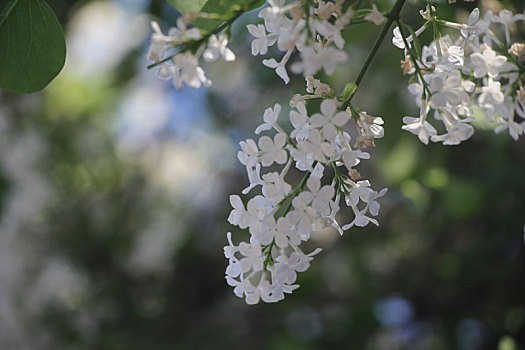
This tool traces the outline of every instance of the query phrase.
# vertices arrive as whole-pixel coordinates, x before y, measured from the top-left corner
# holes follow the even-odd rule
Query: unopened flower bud
[[[348,173],[351,179],[355,181],[357,181],[361,179],[361,175],[360,174],[356,169],[352,168],[353,169],[350,169]]]
[[[514,43],[508,51],[509,53],[517,57],[521,57],[525,55],[525,44],[521,43]]]
[[[405,60],[401,60],[401,67],[403,70],[403,74],[405,75],[410,74],[414,72],[414,67],[411,60],[410,55],[411,54],[407,54]]]

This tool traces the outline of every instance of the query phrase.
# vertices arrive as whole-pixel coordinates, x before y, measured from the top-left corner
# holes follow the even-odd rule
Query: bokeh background
[[[257,21],[256,12],[246,14],[233,25],[231,46],[238,56],[235,64],[217,63],[204,67],[214,83],[211,88],[177,90],[146,70],[151,18],[159,21],[165,29],[174,25],[178,12],[161,0],[49,0],[67,34],[68,54],[65,70],[43,91],[29,96],[0,92],[0,349],[487,349],[510,350],[525,349],[525,252],[523,233],[525,221],[525,139],[515,142],[507,135],[493,135],[492,126],[479,118],[475,136],[459,146],[422,145],[415,136],[401,130],[402,116],[418,114],[398,65],[402,54],[386,40],[354,100],[358,106],[385,119],[386,135],[372,152],[373,160],[362,164],[359,171],[378,188],[390,188],[382,203],[380,227],[354,228],[341,237],[330,230],[313,237],[312,247],[323,247],[309,271],[299,275],[300,288],[279,304],[247,306],[224,281],[226,232],[234,229],[225,221],[230,210],[228,194],[240,192],[247,182],[243,166],[235,160],[239,141],[252,136],[265,108],[279,101],[284,107],[293,94],[304,90],[303,77],[294,77],[287,88],[259,58],[251,56],[245,24]],[[332,78],[323,78],[339,90],[356,75],[380,29],[371,24],[353,27],[347,34],[350,59]],[[440,6],[439,12],[449,19],[464,20],[475,6],[498,11],[504,6],[523,13],[523,1],[459,3]],[[407,4],[403,12],[406,21],[418,27],[421,2]],[[515,39],[524,41],[524,26],[514,28]],[[377,0],[378,8],[387,11],[393,2]],[[248,234],[233,230],[237,242]]]

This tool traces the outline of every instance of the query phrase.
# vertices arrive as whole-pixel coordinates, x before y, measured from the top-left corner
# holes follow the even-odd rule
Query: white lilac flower
[[[312,129],[308,140],[301,143],[304,145],[308,145],[306,148],[309,154],[311,154],[313,159],[320,162],[326,163],[327,161],[326,156],[331,156],[331,147],[329,143],[324,142],[324,138],[321,136],[321,132],[317,129]]]
[[[380,138],[384,137],[384,129],[382,126],[384,123],[383,119],[379,117],[374,117],[369,115],[364,111],[360,111],[359,114],[360,120],[359,118],[360,123],[361,131],[364,137]]]
[[[246,303],[249,305],[253,305],[258,303],[260,299],[266,302],[275,302],[276,300],[270,296],[270,292],[271,286],[269,282],[265,279],[261,278],[258,284],[256,289],[251,292],[246,294]]]
[[[300,286],[296,285],[291,285],[283,283],[275,282],[271,287],[269,291],[269,293],[271,297],[273,302],[279,301],[284,299],[284,293],[290,294],[291,293]],[[273,274],[277,277],[275,277],[276,281],[279,281],[279,272],[277,271]]]
[[[296,46],[304,42],[306,33],[304,30],[305,28],[305,21],[303,20],[294,21],[288,19],[281,21],[281,26],[278,33],[277,42],[277,46],[279,50],[284,51],[293,51]]]
[[[274,34],[267,35],[265,26],[261,24],[257,25],[257,26],[251,24],[246,26],[251,35],[255,37],[251,44],[251,51],[253,56],[259,55],[263,55],[267,53],[269,47],[273,45],[276,41],[278,37]]]
[[[345,40],[343,38],[341,34],[341,29],[335,25],[325,20],[323,21],[315,21],[315,27],[316,31],[327,39],[332,40],[339,49],[343,48],[345,44]]]
[[[159,25],[156,21],[152,21],[151,26],[153,30],[151,37],[151,44],[150,53],[148,58],[153,61],[157,61],[161,59],[164,55],[166,51],[168,44],[174,41],[176,39],[168,35],[164,35],[161,30]]]
[[[302,171],[309,171],[313,170],[312,165],[314,161],[314,155],[312,150],[311,143],[307,141],[303,141],[299,140],[297,143],[296,147],[290,149],[290,154],[294,160],[296,164],[296,168]],[[317,130],[311,130],[313,131],[320,132]]]
[[[153,30],[151,37],[151,46],[150,53],[148,58],[153,61],[159,61],[164,55],[167,49],[171,48],[180,43],[190,40],[196,40],[201,38],[201,33],[197,28],[187,29],[182,20],[177,20],[177,27],[171,28],[168,33],[168,35],[164,35],[161,30],[159,24],[155,21],[150,22]]]
[[[295,251],[291,253],[289,257],[282,255],[276,258],[275,271],[276,269],[276,279],[278,283],[283,283],[287,284],[294,283],[297,278],[297,272],[302,272],[306,271],[309,267],[309,262],[313,260],[313,256],[319,253],[322,249],[318,248],[311,253],[307,255],[300,250]]]
[[[306,83],[307,81],[306,91],[311,94],[313,93],[314,95],[319,97],[323,97],[324,94],[330,95],[334,92],[333,91],[328,84],[322,83],[319,79],[315,79],[313,76],[309,75],[305,77]]]
[[[194,27],[195,28],[188,28],[183,19],[184,18],[179,18],[176,23],[177,26],[170,28],[169,32],[169,36],[175,38],[176,44],[182,43],[188,41],[201,39],[202,35],[199,29]]]
[[[234,287],[234,292],[236,296],[241,297],[245,297],[246,304],[252,305],[257,304],[261,298],[262,299],[269,302],[270,298],[267,296],[267,292],[268,286],[264,283],[265,281],[261,279],[257,287],[253,285],[249,279],[242,279],[239,281],[227,277],[227,282],[230,286]]]
[[[298,110],[291,110],[289,115],[291,124],[294,128],[290,135],[292,138],[296,138],[298,140],[303,140],[309,137],[309,131],[312,127],[308,120],[310,120],[307,114],[306,106],[304,102],[298,102],[295,107]]]
[[[490,109],[496,108],[494,107],[504,102],[504,95],[501,91],[501,83],[497,81],[493,81],[492,79],[489,79],[486,86],[481,87],[481,93],[478,98],[478,103],[480,107]]]
[[[278,283],[284,283],[288,284],[296,282],[297,277],[297,266],[301,261],[300,257],[295,251],[288,257],[283,255],[279,256],[276,260],[275,269],[277,278],[276,279]]]
[[[263,181],[264,181],[262,189],[263,195],[269,200],[273,203],[277,203],[281,201],[287,194],[291,192],[292,186],[284,181],[284,180],[277,172],[271,172],[273,173],[268,173],[262,176]]]
[[[231,232],[228,232],[227,235],[227,240],[229,244],[229,245],[224,247],[224,254],[226,258],[231,259],[235,256],[234,255],[238,249],[234,245],[232,241],[231,234]]]
[[[341,159],[343,163],[347,169],[350,169],[360,163],[360,159],[368,159],[370,158],[370,154],[359,149],[355,150],[353,150],[348,144],[348,148],[344,149],[342,152]]]
[[[250,139],[245,140],[240,142],[241,150],[237,154],[239,161],[248,168],[249,167],[254,167],[258,160],[259,151],[256,144],[254,140]]]
[[[311,46],[297,46],[301,57],[301,61],[294,63],[291,67],[292,71],[297,74],[301,73],[305,76],[316,74],[322,67],[328,75],[334,74],[337,63],[344,63],[347,59],[347,54],[343,51],[330,46],[325,46],[319,43],[316,43]]]
[[[472,35],[478,35],[482,34],[486,32],[490,23],[492,15],[491,12],[488,12],[486,18],[482,20],[479,17],[479,9],[475,8],[470,14],[468,19],[466,28],[462,29]]]
[[[446,123],[445,124],[447,128],[447,133],[440,135],[435,135],[430,138],[434,142],[441,142],[445,145],[456,145],[468,139],[473,135],[474,131],[473,127],[467,123],[473,119],[471,118],[460,120],[456,120]]]
[[[503,9],[499,12],[498,16],[493,17],[494,22],[503,24],[505,31],[505,36],[507,44],[511,43],[510,42],[510,25],[515,22],[521,20],[525,20],[525,15],[523,14],[518,14],[514,15],[511,11]]]
[[[338,203],[340,199],[339,193],[334,201],[330,201],[330,206],[331,210],[329,215],[325,216],[323,216],[320,222],[323,228],[325,228],[334,227],[338,232],[341,236],[342,236],[344,232],[335,218],[336,214],[339,212],[340,208],[338,204]]]
[[[479,78],[488,75],[493,78],[497,76],[507,61],[506,56],[497,55],[496,52],[486,45],[484,45],[482,54],[478,52],[473,53],[470,57],[472,65],[474,66],[474,77]]]
[[[250,192],[253,188],[263,183],[261,177],[260,178],[261,164],[256,162],[254,167],[251,165],[246,167],[248,177],[250,184],[249,186],[245,188],[242,192],[242,194],[246,194]],[[238,155],[239,157],[239,152]]]
[[[488,28],[490,25],[492,18],[492,14],[489,10],[484,19],[480,19],[480,13],[478,8],[475,8],[471,13],[468,18],[467,24],[460,24],[448,22],[445,22],[445,25],[456,29],[460,29],[463,37],[465,37],[465,41],[472,40],[472,37],[476,37],[487,32]]]
[[[402,36],[399,27],[395,27],[393,31],[393,35],[392,42],[395,46],[401,49],[405,49],[405,44]],[[423,25],[422,27],[418,28],[419,29],[415,31],[416,36],[419,36],[427,27],[427,25]],[[414,40],[412,35],[409,35],[406,39],[406,40],[410,47],[411,42]]]
[[[263,131],[267,130],[271,130],[272,128],[276,128],[277,122],[277,120],[282,108],[280,104],[276,103],[273,108],[273,109],[269,107],[265,111],[263,117],[264,123],[260,125],[256,128],[255,133],[258,134]]]
[[[357,183],[353,183],[350,191],[349,196],[346,197],[346,201],[349,206],[353,203],[354,205],[358,205],[360,200],[367,203],[370,195],[373,191],[370,187],[370,183],[367,179],[362,181],[358,181]]]
[[[269,32],[274,33],[278,32],[280,28],[282,22],[288,18],[283,14],[284,10],[285,0],[267,0],[270,6],[263,9],[259,12],[258,17],[264,19],[265,23],[265,26]]]
[[[378,221],[365,215],[367,210],[366,208],[360,211],[358,210],[354,210],[355,217],[353,221],[348,224],[343,226],[342,228],[343,230],[347,230],[354,226],[363,227],[367,226],[370,222],[374,223],[377,227],[379,225]]]
[[[335,69],[337,64],[346,62],[347,58],[347,55],[345,51],[339,50],[331,46],[326,46],[328,47],[323,46],[319,52],[319,59],[321,60],[321,64],[326,74],[331,75],[335,72]]]
[[[334,188],[328,185],[322,186],[320,180],[314,177],[310,177],[307,182],[307,186],[310,191],[305,191],[302,198],[304,202],[309,203],[314,210],[321,215],[329,215],[330,211],[329,203],[335,192]]]
[[[247,272],[252,269],[255,271],[261,271],[263,268],[263,258],[260,244],[249,244],[245,242],[241,242],[239,245],[239,251],[244,257],[240,260],[241,270],[243,273]]]
[[[314,44],[314,46],[299,46],[298,49],[301,57],[301,61],[293,63],[291,66],[292,71],[296,74],[303,73],[304,76],[312,76],[316,74],[322,67],[322,58],[319,53],[315,48],[315,46],[319,46],[319,44]]]
[[[520,124],[511,119],[507,119],[499,118],[497,120],[500,125],[495,129],[495,133],[500,133],[505,130],[507,129],[512,138],[516,141],[518,140],[520,135],[524,133],[524,128],[523,124]]]
[[[287,247],[288,243],[288,234],[291,229],[291,225],[287,218],[283,217],[279,218],[277,222],[273,216],[267,216],[263,221],[261,230],[260,239],[261,244],[268,245],[275,241],[275,243],[279,248],[283,248]]]
[[[230,202],[233,209],[230,214],[228,218],[228,221],[233,225],[237,226],[241,223],[241,219],[245,213],[245,208],[240,197],[237,195],[230,195]]]
[[[422,84],[418,82],[410,84],[409,84],[407,90],[408,88],[409,93],[415,97],[416,106],[421,107],[421,103],[424,89]]]
[[[180,69],[179,69],[171,62],[165,62],[164,64],[160,65],[157,76],[161,79],[164,80],[172,80],[173,85],[178,89],[180,90],[182,87],[182,81],[180,75]]]
[[[274,162],[278,164],[282,164],[286,163],[287,159],[287,153],[284,149],[286,142],[286,136],[280,133],[275,136],[273,140],[268,136],[262,136],[259,140],[259,146],[261,158],[261,164],[266,167],[272,165]]]
[[[311,192],[303,191],[293,199],[292,204],[295,210],[290,212],[288,216],[289,220],[295,225],[295,229],[290,238],[292,243],[297,244],[308,239],[312,231],[313,224],[313,220],[317,217],[317,213],[310,205],[312,198]]]
[[[433,74],[429,83],[429,86],[432,92],[432,96],[429,102],[432,108],[440,108],[445,107],[449,104],[454,106],[459,104],[461,101],[462,79],[459,71],[455,70],[451,72],[442,72]]]
[[[233,52],[227,47],[228,41],[225,35],[221,35],[218,37],[215,35],[211,35],[209,39],[208,46],[203,53],[203,57],[206,62],[213,62],[217,61],[221,57],[225,62],[230,62],[235,60],[235,56]]]
[[[287,84],[289,83],[290,79],[286,70],[285,66],[290,57],[292,50],[288,51],[280,62],[277,62],[274,58],[268,59],[263,60],[263,64],[268,67],[270,68],[274,68],[275,69],[278,76]]]
[[[200,88],[202,85],[207,86],[211,86],[211,81],[206,78],[204,71],[199,65],[198,59],[190,52],[183,52],[175,56],[173,60],[175,65],[180,71],[180,80],[176,82],[176,88],[181,89],[184,82],[191,88]]]
[[[425,144],[429,144],[429,138],[437,134],[436,130],[430,123],[425,120],[421,118],[415,118],[406,116],[402,119],[404,124],[402,127],[403,130],[407,130],[413,134],[417,135],[420,141]]]
[[[285,216],[289,221],[291,225],[291,229],[288,234],[289,243],[291,244],[298,245],[302,243],[300,242],[307,241],[310,237],[310,235],[313,227],[312,218],[311,218],[303,212],[299,210],[292,210]],[[295,200],[297,197],[293,199]]]
[[[322,127],[322,132],[324,138],[330,141],[334,141],[337,134],[337,127],[341,127],[345,125],[349,119],[349,115],[346,111],[342,111],[338,112],[337,102],[332,99],[325,99],[321,104],[320,109],[321,113],[312,114],[310,122],[312,126],[317,128]]]
[[[441,52],[441,59],[438,61],[441,65],[440,69],[446,69],[448,70],[462,68],[464,64],[464,49],[457,45],[453,45],[449,46],[440,38],[442,42],[440,46],[442,51]]]
[[[318,1],[318,6],[314,11],[319,17],[325,20],[327,20],[336,12],[335,3],[324,1]]]
[[[379,212],[380,209],[380,205],[378,201],[377,203],[377,199],[382,197],[386,194],[388,190],[387,188],[384,188],[378,192],[374,191],[370,193],[368,199],[367,206],[369,213],[373,215],[373,216],[377,216]]]
[[[370,22],[372,22],[376,25],[380,25],[384,23],[387,19],[383,14],[379,12],[375,3],[373,4],[372,5],[372,12],[366,16],[365,17],[364,19]]]
[[[250,233],[254,234],[253,229],[258,233],[260,223],[264,218],[268,212],[264,202],[265,202],[265,198],[261,196],[256,196],[248,201],[246,210],[241,217],[241,221],[239,222],[239,226],[241,229],[250,228]]]
[[[429,105],[424,100],[420,110],[420,114],[419,118],[413,118],[406,115],[403,119],[403,123],[406,124],[402,126],[402,129],[410,132],[418,136],[419,140],[423,143],[427,145],[431,136],[437,135],[437,131],[429,122],[425,121],[429,111]]]

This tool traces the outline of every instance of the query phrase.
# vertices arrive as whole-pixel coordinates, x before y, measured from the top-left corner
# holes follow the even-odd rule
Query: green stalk
[[[362,80],[373,59],[377,53],[379,48],[387,34],[393,22],[399,19],[400,13],[406,1],[407,0],[397,0],[389,14],[387,21],[384,25],[381,32],[368,56],[355,81],[356,86],[358,87]],[[307,181],[311,174],[309,170],[304,176],[298,188],[291,193],[290,198],[292,198],[299,194],[302,190]],[[348,101],[342,105],[341,110],[343,110],[350,105],[350,102],[353,96],[355,96],[355,90],[354,92]],[[288,213],[291,208],[291,202],[286,209],[284,216]]]
[[[377,53],[393,22],[397,20],[404,5],[407,0],[397,0],[393,7],[388,16],[387,21],[384,25],[379,36],[376,40],[368,56],[355,81],[357,88],[361,82],[373,59]],[[355,94],[355,90],[354,93],[341,107],[341,111],[345,109],[349,106],[350,102]]]
[[[396,20],[399,27],[400,33],[402,37],[405,48],[410,51],[409,54],[413,65],[417,75],[418,75],[423,86],[423,95],[425,99],[429,99],[430,98],[432,94],[427,82],[424,79],[418,64],[417,64],[415,56],[412,51],[413,50],[409,49],[409,44],[407,38],[404,33],[403,31],[402,24],[400,20]],[[414,38],[415,42],[416,38]]]

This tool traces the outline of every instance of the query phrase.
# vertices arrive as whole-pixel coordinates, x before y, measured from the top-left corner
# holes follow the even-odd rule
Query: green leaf
[[[31,93],[42,89],[52,81],[58,74],[64,66],[66,53],[65,39],[59,22],[49,5],[43,0],[8,0],[0,15],[0,88],[10,91],[24,93]]]
[[[247,12],[262,6],[266,0],[189,0],[166,0],[183,15],[186,15],[191,12],[195,13],[199,12],[218,15],[222,17],[229,17],[232,12],[240,10]],[[222,21],[218,20],[202,19],[198,19],[192,23],[197,27],[206,30],[211,30],[217,27]]]
[[[357,85],[353,82],[346,84],[341,96],[341,100],[342,104],[344,104],[351,99],[357,88]]]
[[[168,2],[180,12],[184,15],[185,15],[191,12],[196,13],[201,12],[202,8],[207,4],[209,0],[190,0],[192,1],[184,0],[168,0]]]

